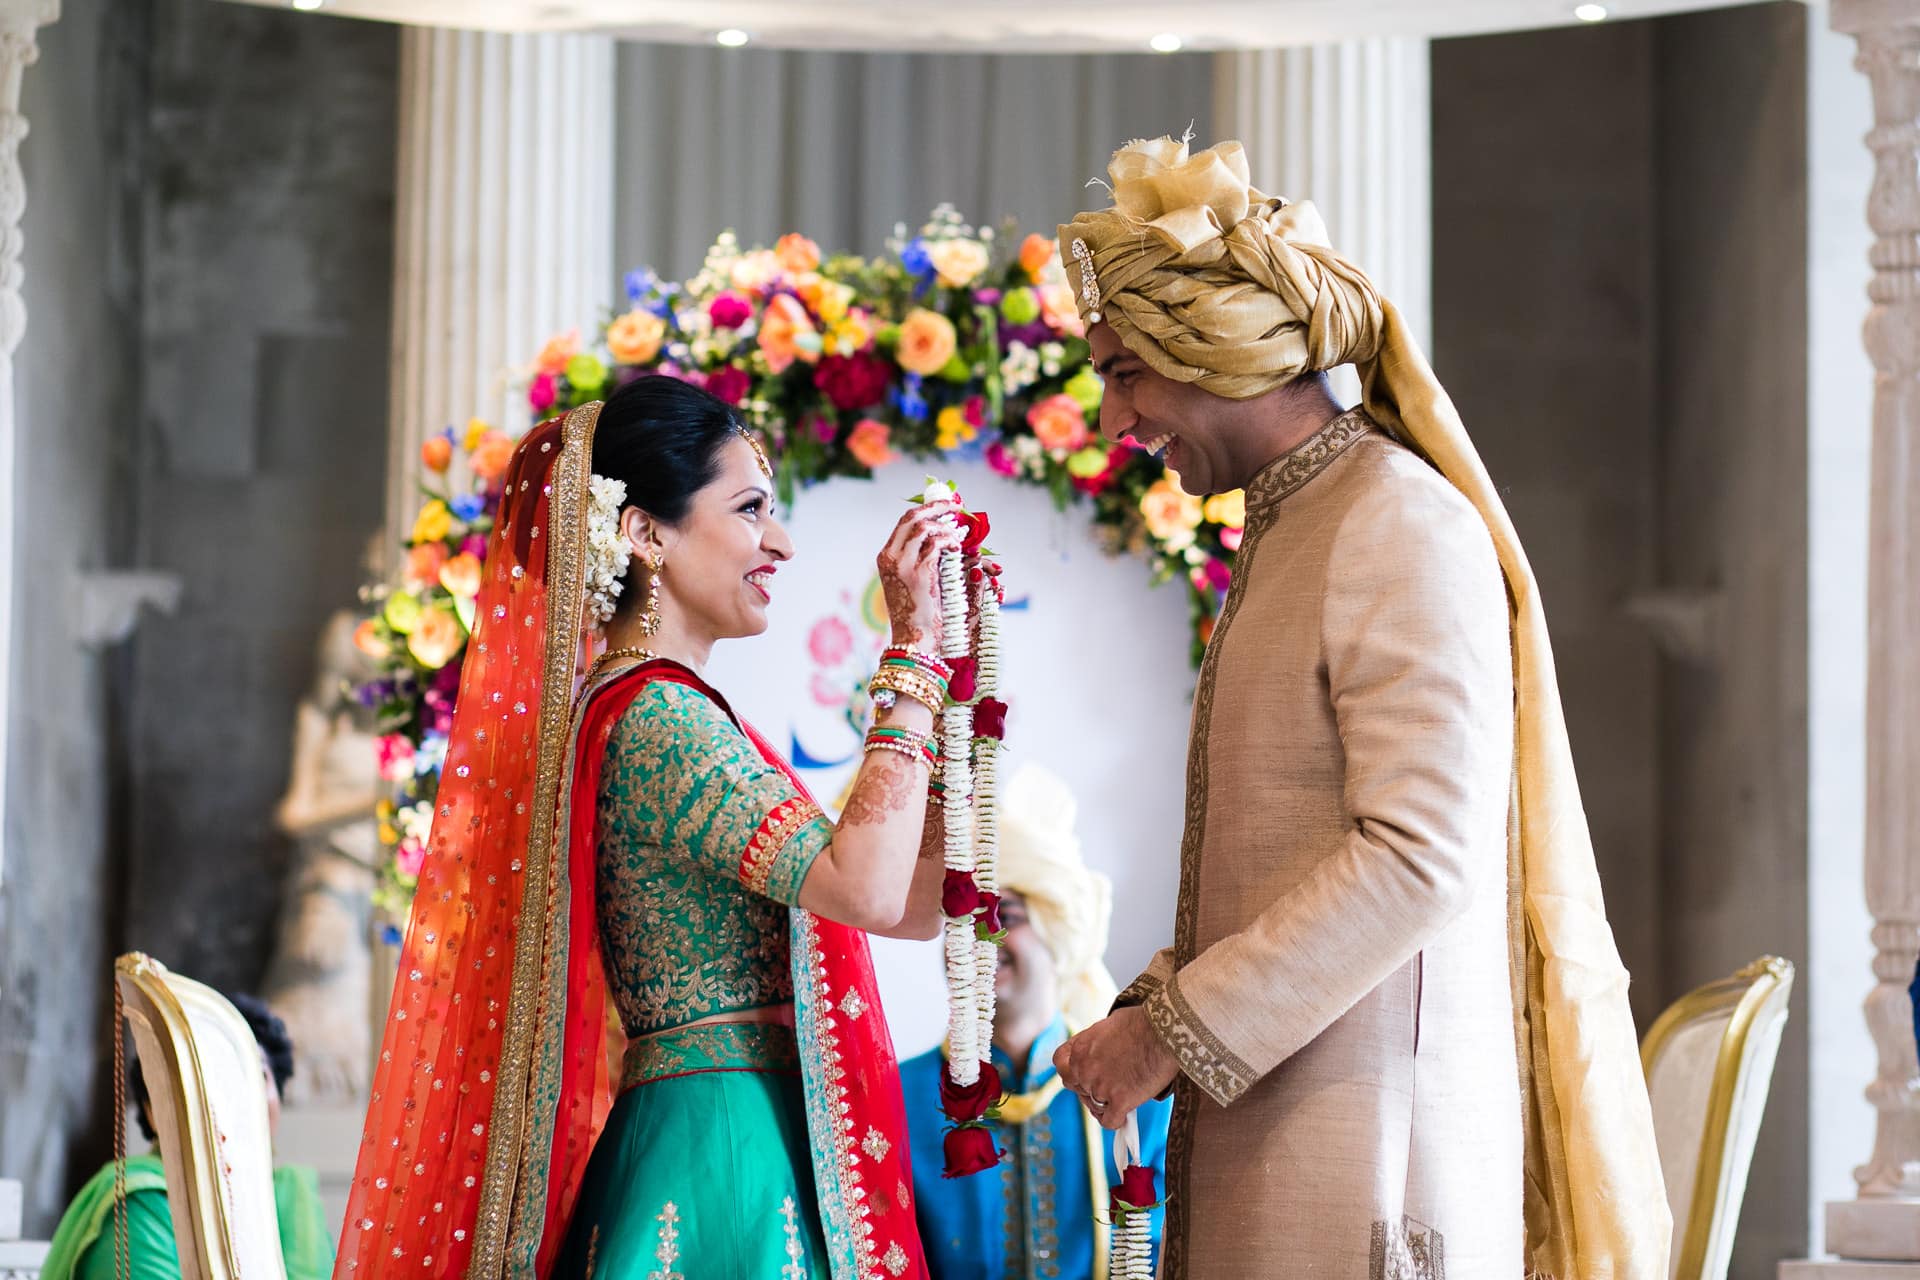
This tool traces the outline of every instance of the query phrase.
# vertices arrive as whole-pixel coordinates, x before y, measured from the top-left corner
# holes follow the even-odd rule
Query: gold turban
[[[1163,375],[1230,399],[1252,399],[1302,374],[1356,364],[1369,417],[1424,457],[1473,503],[1490,530],[1508,584],[1516,705],[1516,752],[1509,865],[1509,916],[1517,1042],[1525,1107],[1528,1270],[1562,1279],[1665,1280],[1671,1223],[1627,994],[1628,978],[1607,923],[1591,840],[1575,777],[1545,620],[1531,570],[1503,504],[1455,409],[1399,315],[1359,268],[1333,251],[1313,206],[1268,198],[1249,185],[1243,149],[1231,141],[1190,156],[1184,143],[1163,139],[1128,144],[1110,165],[1115,207],[1079,216],[1059,229],[1062,256],[1086,322],[1107,322],[1126,347]]]
[[[1031,924],[1051,954],[1058,978],[1062,1010],[1073,1027],[1083,1029],[1106,1015],[1118,991],[1103,961],[1111,913],[1112,890],[1109,878],[1086,867],[1076,831],[1077,802],[1064,782],[1042,767],[1028,763],[1015,772],[1004,793],[999,821],[999,883],[1025,900]]]

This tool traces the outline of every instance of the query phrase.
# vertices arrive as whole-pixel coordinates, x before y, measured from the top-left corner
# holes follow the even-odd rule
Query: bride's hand
[[[940,555],[943,551],[960,549],[961,535],[951,518],[957,507],[949,501],[917,505],[902,516],[876,560],[891,624],[894,644],[929,651],[937,650],[942,624],[939,582]]]

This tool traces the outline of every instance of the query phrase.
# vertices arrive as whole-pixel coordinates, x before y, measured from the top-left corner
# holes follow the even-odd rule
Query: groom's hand
[[[1162,1093],[1179,1074],[1178,1061],[1153,1032],[1143,1009],[1128,1006],[1061,1044],[1053,1060],[1065,1086],[1079,1094],[1091,1113],[1106,1129],[1118,1129],[1136,1108]]]

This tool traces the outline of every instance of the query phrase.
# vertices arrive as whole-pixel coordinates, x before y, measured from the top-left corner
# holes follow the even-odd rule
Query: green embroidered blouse
[[[808,870],[833,833],[826,816],[781,770],[768,762],[723,708],[694,688],[656,680],[638,694],[608,741],[597,802],[598,843],[597,912],[615,998],[628,1035],[651,1034],[717,1014],[788,1002],[793,998],[788,917]]]

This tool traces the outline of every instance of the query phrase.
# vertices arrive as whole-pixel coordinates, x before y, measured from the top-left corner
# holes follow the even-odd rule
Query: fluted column
[[[1334,247],[1364,268],[1401,311],[1421,345],[1430,347],[1432,306],[1431,121],[1429,46],[1425,39],[1382,38],[1308,47],[1218,54],[1216,58],[1215,120],[1217,137],[1238,139],[1246,145],[1253,181],[1269,194],[1313,201],[1326,221]],[[1348,399],[1358,399],[1357,379],[1342,387]]]
[[[431,433],[477,416],[518,431],[528,412],[515,384],[515,375],[552,333],[602,321],[613,293],[613,41],[603,36],[511,35],[411,28],[403,32],[396,219],[388,501],[389,544],[406,533],[418,504],[419,446]]]
[[[58,20],[60,0],[0,0],[0,509],[7,513],[0,516],[0,872],[5,858],[7,756],[10,733],[12,598],[19,576],[15,573],[13,529],[16,440],[13,358],[25,333],[23,238],[20,222],[26,207],[25,183],[18,150],[29,129],[20,111],[21,86],[26,69],[38,59],[37,29]]]

